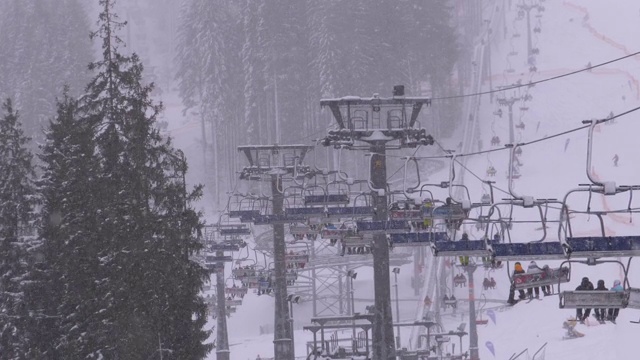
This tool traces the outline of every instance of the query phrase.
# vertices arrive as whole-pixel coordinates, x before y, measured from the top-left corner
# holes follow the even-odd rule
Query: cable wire
[[[525,84],[513,85],[498,89],[475,93],[458,95],[439,97],[435,97],[430,100],[442,100],[455,99],[478,96],[511,90],[520,88],[533,86],[542,83],[562,78],[573,75],[579,73],[587,71],[629,58],[635,56],[640,55],[640,51],[628,55],[611,60],[588,67],[567,73],[536,81],[527,83]]]

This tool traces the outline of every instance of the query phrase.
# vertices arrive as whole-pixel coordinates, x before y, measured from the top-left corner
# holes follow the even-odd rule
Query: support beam
[[[230,360],[230,354],[228,336],[227,321],[225,301],[225,288],[224,267],[224,263],[222,262],[218,264],[221,265],[215,272],[216,280],[217,314],[217,319],[216,358],[219,360]],[[216,258],[224,258],[224,252],[222,251],[216,251]]]
[[[286,262],[285,258],[286,252],[284,233],[284,224],[273,224],[273,245],[274,267],[274,276],[275,278],[273,292],[274,290],[275,306],[274,355],[276,359],[291,360],[295,360],[292,330],[290,324],[290,320],[289,307],[287,301]],[[272,175],[271,180],[271,187],[273,203],[273,214],[277,216],[284,214],[283,207],[282,178],[276,175]]]
[[[385,233],[378,233],[373,235],[373,254],[375,309],[372,335],[373,339],[373,360],[379,360],[395,359],[395,344],[391,300],[389,265],[389,248]],[[387,185],[386,156],[385,142],[372,142],[370,149],[372,154],[371,165],[371,175],[372,187],[381,191],[372,191],[373,204],[376,209],[376,213],[373,217],[374,221],[386,221],[388,217],[386,189]]]

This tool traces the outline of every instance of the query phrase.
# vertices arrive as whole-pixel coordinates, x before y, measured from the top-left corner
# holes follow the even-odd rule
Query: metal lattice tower
[[[300,165],[306,154],[313,147],[304,145],[260,145],[252,146],[238,146],[238,151],[243,152],[248,160],[249,166],[244,167],[240,176],[240,180],[252,180],[259,181],[265,179],[271,183],[272,213],[263,219],[272,225],[273,233],[274,285],[273,289],[275,302],[274,358],[281,360],[294,360],[295,355],[291,317],[288,304],[287,284],[286,254],[284,222],[278,220],[284,216],[283,201],[283,177],[292,177],[300,174],[304,175],[309,172],[309,168]]]
[[[382,98],[376,95],[371,98],[349,97],[321,100],[321,107],[329,107],[338,126],[337,130],[330,130],[328,136],[321,142],[325,146],[331,146],[367,150],[371,153],[370,176],[371,197],[375,210],[374,221],[388,221],[388,215],[386,151],[390,149],[396,149],[433,144],[433,138],[426,131],[415,127],[422,105],[430,106],[431,100],[427,98],[413,98],[404,96],[404,86],[395,86],[393,98]],[[373,233],[373,256],[375,301],[372,333],[373,337],[373,360],[394,359],[396,354],[391,303],[389,249],[385,232]]]

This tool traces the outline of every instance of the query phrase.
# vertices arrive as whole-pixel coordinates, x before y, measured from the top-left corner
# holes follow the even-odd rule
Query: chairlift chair
[[[570,281],[570,269],[567,267],[561,267],[553,269],[550,268],[540,273],[532,273],[516,274],[511,277],[516,290],[521,290],[538,287],[549,286],[557,284],[566,283]]]
[[[391,234],[390,236],[390,240],[393,247],[403,247],[426,246],[432,245],[438,242],[449,241],[449,237],[447,231],[437,231],[437,229],[432,229],[432,231],[424,231],[407,233]]]
[[[243,297],[247,294],[248,290],[248,288],[244,286],[237,287],[234,283],[234,286],[225,288],[225,293],[234,297],[238,297],[242,298]]]
[[[487,301],[486,300],[486,296],[482,295],[484,301],[482,305],[479,309],[478,311],[479,315],[476,317],[475,321],[476,325],[487,325],[488,323],[488,319],[483,319],[483,310],[486,305]]]
[[[604,263],[618,263],[622,268],[624,276],[624,280],[622,281],[623,291],[619,292],[606,290],[586,290],[560,291],[560,283],[559,286],[559,308],[602,308],[615,309],[626,308],[629,303],[630,293],[628,274],[631,259],[630,257],[627,266],[618,260],[596,260],[590,259],[586,261],[581,261],[568,259],[561,264],[561,268],[566,263],[582,263],[592,266]]]
[[[463,273],[458,273],[460,274],[455,275],[453,279],[454,286],[466,287],[467,285],[467,279]]]
[[[371,239],[363,236],[355,235],[353,236],[347,236],[341,240],[341,256],[348,255],[365,255],[371,253]]]

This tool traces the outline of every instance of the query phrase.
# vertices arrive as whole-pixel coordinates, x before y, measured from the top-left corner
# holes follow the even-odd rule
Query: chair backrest
[[[624,308],[627,306],[629,297],[629,291],[619,292],[601,290],[579,291],[565,291],[560,294],[560,308]]]

